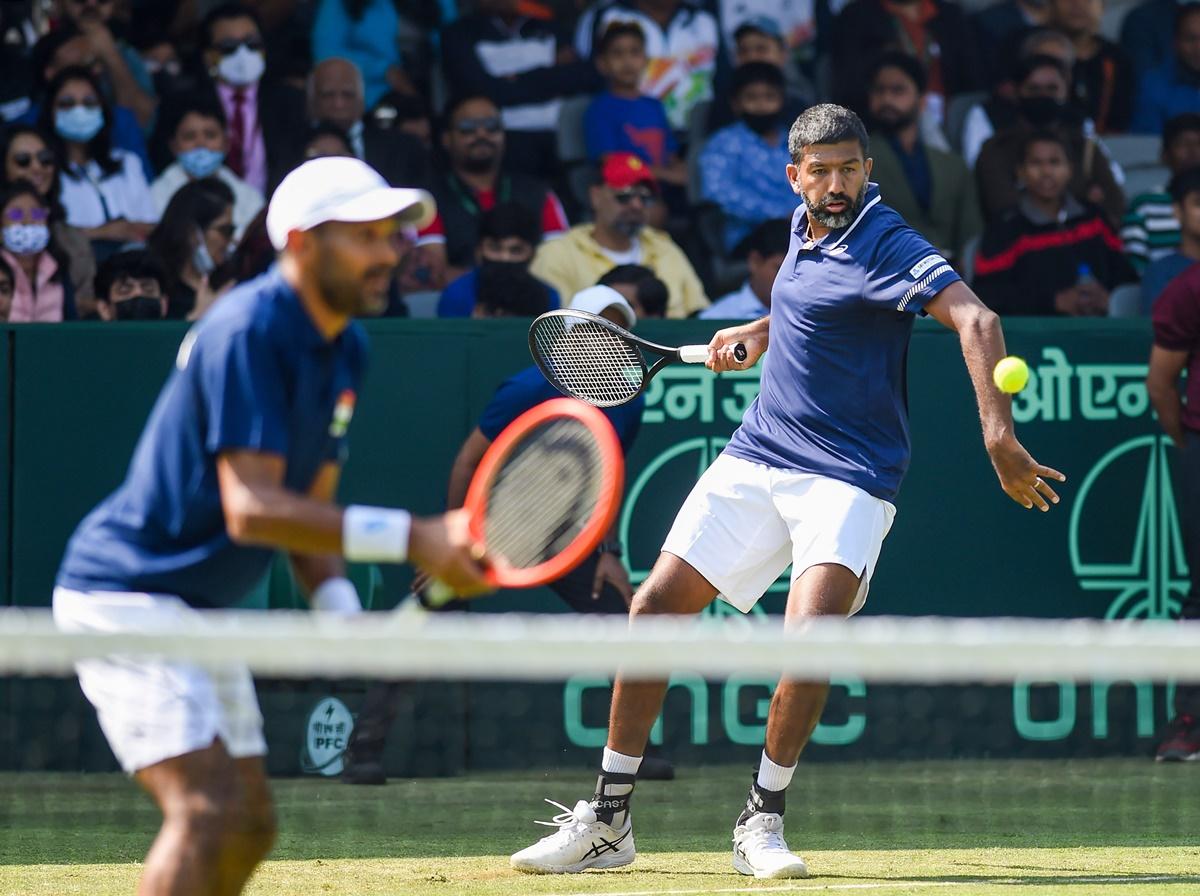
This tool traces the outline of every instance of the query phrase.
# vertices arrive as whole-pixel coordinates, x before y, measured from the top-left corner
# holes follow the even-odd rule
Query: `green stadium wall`
[[[864,612],[913,615],[1169,618],[1187,587],[1178,518],[1170,487],[1172,452],[1157,428],[1142,385],[1151,336],[1145,321],[1016,320],[1006,323],[1009,350],[1028,359],[1034,375],[1014,407],[1020,438],[1039,460],[1067,472],[1062,504],[1047,514],[1025,511],[1001,493],[981,443],[974,399],[954,335],[927,321],[918,322],[908,365],[914,459]],[[0,328],[0,459],[6,472],[0,491],[5,528],[0,553],[0,603],[46,607],[63,544],[79,518],[120,481],[135,441],[185,331],[180,325],[79,325]],[[1128,754],[1144,750],[1167,715],[1169,688],[1130,683],[1017,683],[1010,687],[911,688],[840,681],[809,753],[814,757]],[[342,499],[438,511],[453,456],[498,383],[529,363],[523,322],[380,321],[370,323],[371,366],[353,426]],[[602,742],[608,694],[605,682],[575,678],[563,684],[533,686],[498,683],[407,687],[387,761],[396,774],[451,774],[466,768],[588,763]],[[715,377],[701,368],[671,367],[651,384],[641,434],[629,459],[622,533],[634,582],[645,576],[679,503],[701,470],[719,452],[757,389],[757,371]],[[0,710],[0,766],[106,768],[112,761],[76,688],[58,681],[0,683],[9,711]],[[655,738],[683,762],[755,758],[771,682],[755,680],[711,682],[680,675]],[[306,710],[330,692],[357,706],[364,682],[262,682],[274,772],[296,773]],[[502,594],[474,603],[470,612],[561,611],[552,594],[536,591]],[[713,326],[690,321],[645,323],[638,332],[663,343],[706,342]],[[407,591],[407,569],[358,572],[359,581],[375,580],[374,607],[389,608]],[[295,605],[287,578],[265,585],[247,605]],[[752,625],[781,610],[787,582],[781,581],[741,624]],[[52,706],[57,735],[35,750],[31,744]]]

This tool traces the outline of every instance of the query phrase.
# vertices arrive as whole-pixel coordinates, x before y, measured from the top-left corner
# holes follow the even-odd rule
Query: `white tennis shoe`
[[[511,867],[520,872],[545,874],[564,873],[577,873],[589,868],[610,868],[628,865],[634,861],[636,853],[630,818],[627,812],[624,828],[618,829],[598,820],[594,810],[588,801],[580,800],[572,810],[548,798],[546,802],[565,811],[549,822],[539,821],[535,823],[558,827],[557,831],[513,855],[510,860]]]
[[[783,837],[783,818],[778,814],[761,812],[752,815],[745,823],[735,826],[733,840],[733,866],[737,872],[759,878],[804,878],[808,873],[804,860],[790,852]]]

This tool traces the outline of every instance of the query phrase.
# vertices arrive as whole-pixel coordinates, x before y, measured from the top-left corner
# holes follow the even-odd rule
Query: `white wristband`
[[[410,514],[403,510],[355,505],[346,508],[343,515],[343,554],[349,561],[403,563],[407,559],[409,539],[412,519]]]
[[[351,615],[361,613],[363,609],[355,587],[347,578],[335,577],[324,581],[313,592],[310,602],[312,609],[323,612],[345,615]]]

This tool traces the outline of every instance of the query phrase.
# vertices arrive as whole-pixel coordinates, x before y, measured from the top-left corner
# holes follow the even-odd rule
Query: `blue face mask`
[[[76,105],[68,109],[58,109],[55,114],[55,127],[58,134],[64,139],[71,142],[85,143],[91,140],[102,128],[104,124],[103,111],[98,107],[90,107],[82,105]]]
[[[181,166],[190,177],[198,179],[207,177],[217,172],[223,163],[225,157],[224,153],[204,147],[196,147],[179,155],[177,159]]]

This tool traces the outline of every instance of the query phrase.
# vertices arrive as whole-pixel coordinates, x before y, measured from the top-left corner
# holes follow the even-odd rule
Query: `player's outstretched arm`
[[[716,332],[708,345],[709,351],[706,365],[716,373],[751,368],[768,348],[770,316],[742,325],[723,329]],[[741,342],[746,350],[746,359],[740,363],[734,356],[734,346]]]
[[[1047,511],[1050,503],[1058,503],[1058,496],[1046,480],[1065,481],[1065,475],[1054,469],[1037,463],[1016,438],[1011,411],[1011,398],[996,388],[991,375],[995,366],[1006,354],[1003,332],[998,315],[986,307],[964,283],[958,281],[945,288],[925,306],[928,313],[945,326],[958,333],[963,354],[975,390],[983,431],[984,442],[1003,489],[1015,501],[1025,507]]]
[[[486,560],[469,535],[466,514],[460,510],[429,518],[415,518],[402,511],[362,507],[342,508],[284,487],[284,459],[278,455],[249,451],[233,451],[220,454],[216,465],[227,531],[235,543],[267,547],[304,555],[337,555],[363,562],[411,562],[466,596],[491,590],[483,576]]]

